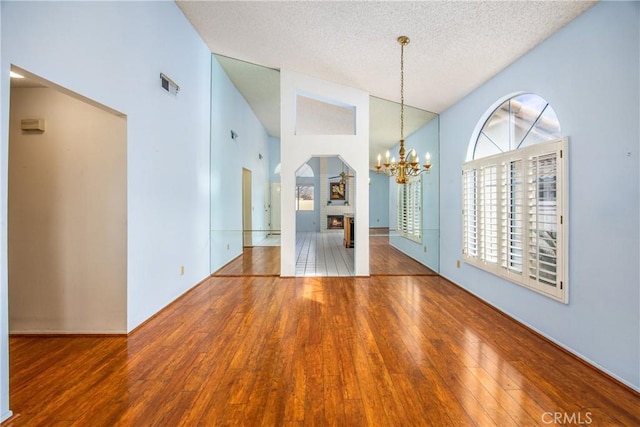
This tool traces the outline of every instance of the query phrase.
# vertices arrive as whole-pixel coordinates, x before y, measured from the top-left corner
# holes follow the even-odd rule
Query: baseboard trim
[[[425,276],[434,277],[441,276],[437,273],[433,272],[434,273],[412,273],[408,274],[398,273],[371,273],[371,275],[369,276],[376,277],[418,277]]]
[[[112,332],[108,332],[104,333],[92,331],[93,332],[74,332],[54,331],[50,332],[44,331],[29,332],[22,331],[10,332],[8,337],[25,337],[27,338],[44,337],[50,338],[57,337],[127,337],[127,332],[120,332],[116,333]]]
[[[238,255],[230,260],[218,269],[215,272],[211,273],[210,277],[216,276],[218,273],[220,271],[226,267],[226,266],[234,261],[244,255],[244,251]],[[220,277],[222,277],[221,275]]]
[[[3,414],[2,413],[2,418],[0,422],[0,425],[3,426],[10,427],[10,426],[12,422],[17,420],[20,416],[20,414],[13,414],[10,410]]]
[[[440,276],[440,274],[436,272],[433,268],[429,266],[422,261],[407,253],[403,250],[390,242],[389,241],[389,246],[400,252],[407,257],[415,261],[434,272],[434,275],[439,276]]]
[[[195,284],[173,300],[171,301],[155,313],[128,332],[126,336],[130,336],[145,325],[158,316],[166,310],[171,306],[185,297],[191,292],[201,285],[210,280],[211,276],[207,276]]]
[[[227,274],[218,274],[210,276],[213,278],[227,278],[254,277],[280,277],[280,275],[276,274],[243,274],[239,275]]]
[[[640,398],[640,389],[638,389],[621,378],[610,372],[603,367],[570,348],[563,345],[522,320],[498,308],[483,298],[455,282],[449,278],[441,274],[440,277],[477,299],[481,302],[501,315],[517,323],[539,337],[569,356],[602,376],[618,386],[622,387]]]

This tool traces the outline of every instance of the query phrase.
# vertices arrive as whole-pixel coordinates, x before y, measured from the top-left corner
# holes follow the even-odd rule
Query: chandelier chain
[[[401,69],[400,84],[401,106],[400,122],[401,140],[402,142],[404,139],[404,43],[401,43]]]
[[[376,173],[383,173],[390,177],[394,177],[397,184],[407,184],[412,177],[416,177],[424,173],[429,173],[431,168],[430,155],[427,151],[425,158],[425,163],[420,168],[420,162],[415,150],[409,150],[408,156],[404,144],[404,48],[410,41],[409,37],[405,36],[401,36],[396,39],[401,47],[400,70],[400,125],[399,160],[396,161],[395,157],[390,159],[390,152],[386,151],[385,162],[381,162],[382,155],[378,154],[376,169]]]

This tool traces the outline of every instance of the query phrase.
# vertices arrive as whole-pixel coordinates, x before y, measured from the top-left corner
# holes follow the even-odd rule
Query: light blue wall
[[[268,201],[268,185],[270,174],[270,156],[269,136],[245,100],[230,80],[214,56],[212,55],[211,77],[212,81],[211,92],[211,272],[214,272],[242,253],[243,248],[242,231],[242,168],[252,171],[252,229],[257,230],[266,230],[265,213],[265,206]],[[238,135],[235,140],[231,138],[231,129]]]
[[[640,389],[640,370],[639,220],[639,142],[640,92],[639,41],[640,2],[601,2],[458,103],[441,114],[441,168],[442,172],[441,205],[441,274],[505,312],[635,388]],[[481,115],[498,99],[518,91],[534,92],[546,99],[556,111],[564,134],[569,137],[569,305],[562,304],[463,263],[460,269],[456,268],[456,261],[461,259],[461,169],[472,133]]]
[[[8,159],[6,155],[9,147],[2,142],[2,150],[0,154],[0,253],[0,422],[6,419],[12,415],[9,406],[9,364],[8,355],[9,351],[8,328],[8,296],[7,227],[6,223],[8,202],[7,184],[8,170]],[[8,116],[9,100],[5,94],[9,87],[9,78],[8,71],[3,63],[0,72],[0,117],[2,121],[0,127],[3,131],[3,136],[8,130]],[[0,41],[5,41],[2,32],[2,6],[0,2]],[[4,47],[0,47],[0,51],[4,52]]]
[[[275,172],[276,168],[280,163],[280,139],[276,137],[271,137],[270,135],[268,145],[269,143],[269,158],[270,180],[273,182],[280,182],[280,174]]]
[[[321,184],[328,186],[330,182],[339,182],[341,178],[332,178],[339,176],[343,172],[349,174],[349,166],[336,156],[326,157],[326,171],[327,181]],[[345,190],[345,200],[331,200],[331,206],[343,206],[349,202],[349,191],[351,191],[354,186],[354,179],[350,177]],[[327,197],[329,197],[330,188],[327,186]],[[324,203],[327,203],[325,199]]]
[[[370,187],[369,207],[370,227],[373,228],[382,228],[389,227],[389,208],[390,204],[389,199],[389,178],[383,174],[379,174],[374,171],[369,171]]]
[[[421,163],[424,163],[424,156],[427,151],[431,154],[432,169],[430,173],[422,175],[422,219],[423,223],[422,236],[422,242],[418,243],[403,237],[392,235],[389,240],[391,245],[435,271],[439,271],[439,217],[440,213],[439,202],[440,169],[439,164],[439,122],[436,117],[406,139],[405,144],[408,153],[413,148],[419,154]],[[394,180],[389,179],[389,225],[391,230],[397,230],[397,185]],[[398,158],[398,145],[389,151]]]
[[[6,231],[7,227],[7,168],[9,85],[10,63],[123,113],[127,116],[127,181],[128,203],[127,226],[127,329],[131,330],[209,275],[209,144],[211,65],[211,53],[174,2],[18,2],[2,1],[0,5],[2,18],[0,84],[1,103],[0,142],[0,237],[1,327],[2,359],[0,389],[2,418],[8,414],[7,325]],[[160,88],[159,72],[167,74],[180,85],[180,92],[175,98]],[[185,275],[180,275],[180,266],[185,266]]]
[[[320,232],[320,203],[323,203],[320,199],[320,160],[317,156],[310,159],[307,163],[312,169],[315,177],[296,177],[296,184],[314,184],[314,211],[296,211],[296,231],[303,231]]]

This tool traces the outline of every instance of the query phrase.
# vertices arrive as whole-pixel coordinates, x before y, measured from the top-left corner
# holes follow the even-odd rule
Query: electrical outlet
[[[185,273],[185,268],[186,267],[182,266],[180,268],[180,275],[184,275]]]
[[[423,248],[423,249],[426,254],[427,250],[427,248],[426,244]]]
[[[456,263],[456,267],[459,268],[460,268],[460,260],[457,260]]]
[[[227,250],[231,249],[230,248],[230,246],[228,243],[227,245]]]

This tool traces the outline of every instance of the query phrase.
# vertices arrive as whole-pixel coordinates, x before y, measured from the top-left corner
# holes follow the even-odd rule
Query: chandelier
[[[406,36],[400,36],[397,40],[401,47],[400,76],[400,97],[401,101],[400,110],[400,137],[399,160],[397,163],[395,157],[390,158],[390,154],[388,150],[386,151],[385,162],[381,164],[381,156],[379,153],[377,157],[376,173],[384,173],[390,177],[395,176],[396,183],[401,184],[405,184],[409,182],[409,178],[420,175],[425,172],[430,173],[431,164],[430,161],[430,153],[426,152],[425,161],[421,168],[418,156],[415,149],[411,150],[407,159],[404,143],[404,48],[411,40]]]

